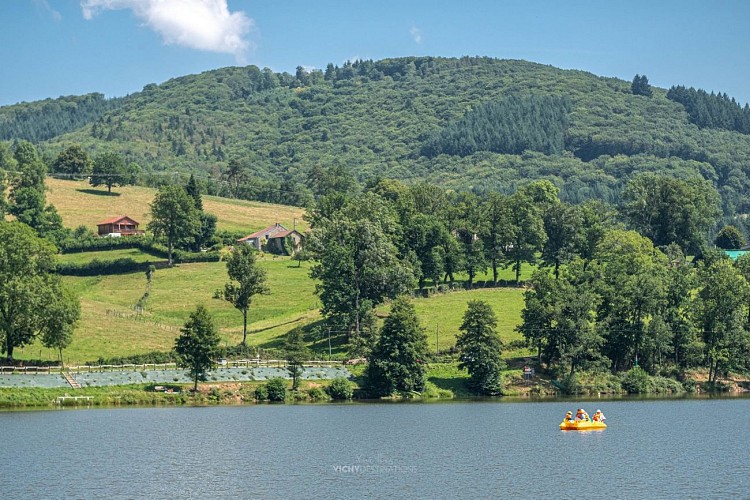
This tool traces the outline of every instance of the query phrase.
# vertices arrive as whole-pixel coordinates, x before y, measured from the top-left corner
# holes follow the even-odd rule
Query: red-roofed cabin
[[[97,224],[99,236],[113,235],[126,236],[145,234],[144,231],[138,229],[139,223],[133,219],[127,216],[119,216],[102,221]]]

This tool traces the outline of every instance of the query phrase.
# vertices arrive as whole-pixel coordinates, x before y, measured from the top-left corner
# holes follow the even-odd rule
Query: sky
[[[329,62],[340,65],[349,60],[415,56],[487,56],[505,59],[520,59],[629,80],[636,74],[645,74],[652,85],[667,88],[677,84],[725,93],[743,103],[750,102],[750,0],[636,0],[605,2],[588,1],[476,0],[81,0],[0,0],[0,105],[95,92],[114,98],[139,91],[147,84],[227,66],[254,65],[292,73],[299,66],[324,69]]]

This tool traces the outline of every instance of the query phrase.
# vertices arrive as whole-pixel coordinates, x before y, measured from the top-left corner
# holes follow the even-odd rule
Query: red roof
[[[130,221],[136,225],[139,225],[139,223],[133,219],[128,216],[124,215],[123,216],[119,216],[108,219],[105,220],[98,223],[97,222],[97,226],[109,224],[114,224],[126,219]]]

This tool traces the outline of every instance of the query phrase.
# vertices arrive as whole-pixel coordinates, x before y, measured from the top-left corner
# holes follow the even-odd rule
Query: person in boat
[[[588,414],[581,408],[582,409],[578,409],[575,420],[576,422],[583,421],[590,421]]]
[[[606,418],[601,411],[602,410],[597,409],[593,417],[593,421],[598,422],[605,422],[603,421],[607,419]]]
[[[568,411],[564,419],[565,422],[573,422],[574,420],[572,411]]]

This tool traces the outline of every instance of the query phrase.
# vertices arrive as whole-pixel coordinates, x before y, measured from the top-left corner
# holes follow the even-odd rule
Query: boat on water
[[[582,421],[570,421],[564,420],[559,426],[561,430],[574,430],[578,431],[601,430],[606,429],[607,425],[600,421],[580,420]]]

